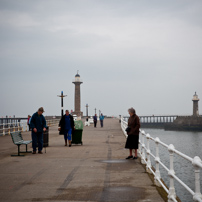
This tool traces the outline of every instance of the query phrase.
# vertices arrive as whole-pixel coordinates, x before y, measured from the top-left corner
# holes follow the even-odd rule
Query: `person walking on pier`
[[[32,140],[33,154],[36,154],[36,150],[37,144],[38,142],[38,152],[39,154],[43,154],[42,150],[43,148],[43,132],[47,131],[46,130],[46,121],[43,115],[42,115],[44,111],[43,107],[40,107],[37,112],[32,115],[31,119],[30,126],[32,130]]]
[[[63,134],[64,135],[65,145],[66,147],[67,145],[67,139],[69,142],[69,147],[71,147],[71,136],[74,129],[74,120],[72,115],[70,113],[69,115],[69,110],[66,110],[66,114],[63,116],[62,117],[60,121],[59,126],[60,134]]]
[[[96,116],[93,116],[94,124],[95,129],[96,128],[97,122],[97,114],[94,115]]]
[[[28,130],[31,131],[30,123],[31,119],[31,116],[29,114],[28,117],[27,122]]]
[[[103,127],[103,123],[104,117],[102,113],[101,112],[100,118],[99,116],[100,122],[101,127]]]
[[[139,132],[140,124],[139,117],[137,116],[135,111],[134,108],[130,108],[129,110],[128,108],[128,112],[130,116],[128,120],[128,126],[126,130],[126,131],[128,135],[125,146],[125,148],[129,149],[129,156],[125,159],[137,159],[137,152],[139,140]],[[132,152],[133,148],[135,151],[135,155],[133,158]]]

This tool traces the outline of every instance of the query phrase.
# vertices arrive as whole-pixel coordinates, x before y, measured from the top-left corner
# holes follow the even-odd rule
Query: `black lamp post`
[[[95,111],[95,115],[96,113],[96,108],[94,109]]]
[[[86,121],[88,121],[88,107],[89,107],[87,103],[86,105]]]
[[[58,95],[58,97],[61,97],[61,118],[63,115],[63,97],[66,97],[68,95],[63,95],[63,91],[61,91],[61,95]]]

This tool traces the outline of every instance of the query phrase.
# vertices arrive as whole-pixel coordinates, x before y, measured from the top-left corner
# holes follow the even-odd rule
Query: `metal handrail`
[[[11,123],[6,123],[0,124],[0,136],[10,135],[11,132],[19,131],[23,132],[24,131],[28,131],[28,128],[27,123],[25,127],[24,126],[22,122],[18,121]],[[50,119],[46,120],[46,125],[50,127],[51,126],[55,125],[59,123],[60,119]]]
[[[177,202],[174,184],[174,179],[178,182],[193,196],[193,200],[197,202],[202,202],[202,195],[200,189],[200,169],[202,169],[202,163],[201,159],[197,156],[193,158],[190,157],[175,149],[173,145],[172,144],[168,145],[160,141],[159,137],[154,138],[144,132],[144,131],[140,130],[140,136],[139,140],[140,148],[138,152],[140,156],[142,164],[146,164],[146,170],[148,173],[152,173],[154,176],[154,181],[156,186],[162,186],[165,191],[167,192],[168,196],[168,202]],[[193,168],[195,172],[195,191],[194,191],[180,179],[175,175],[174,168],[173,155],[174,153],[189,161],[193,166]],[[166,165],[161,162],[159,154],[159,144],[168,149],[170,158],[170,168],[167,168]],[[164,185],[161,179],[160,171],[159,169],[159,165],[161,165],[168,173],[168,175],[170,179],[170,184],[169,189]],[[125,130],[127,128],[128,124],[124,119],[125,118],[121,117],[121,127],[124,134],[127,139],[127,134]],[[150,150],[150,141],[152,141],[155,143],[156,155],[152,154]],[[150,157],[153,157],[155,161],[155,173],[154,171],[151,164]],[[148,144],[145,144],[145,137],[147,141],[146,143]]]

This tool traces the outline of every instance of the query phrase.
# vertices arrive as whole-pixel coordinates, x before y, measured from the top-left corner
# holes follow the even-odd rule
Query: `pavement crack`
[[[28,180],[27,180],[22,183],[17,187],[16,186],[15,191],[19,191],[21,189],[25,186],[28,185],[30,185],[34,182],[32,181],[37,179],[35,178],[37,178],[43,174],[46,170],[47,169],[43,169],[38,172]]]
[[[110,187],[110,175],[111,163],[107,163],[105,173],[104,188],[102,192],[101,196],[99,200],[99,202],[106,200],[108,197],[109,199],[109,193],[106,193],[105,190],[106,188]],[[112,151],[111,146],[109,142],[110,135],[108,135],[108,138],[106,142],[108,145],[108,149],[107,160],[111,160],[112,158]]]
[[[63,183],[57,191],[56,194],[61,194],[70,183],[73,179],[75,173],[76,173],[80,166],[78,166],[74,168],[71,172],[66,178]]]

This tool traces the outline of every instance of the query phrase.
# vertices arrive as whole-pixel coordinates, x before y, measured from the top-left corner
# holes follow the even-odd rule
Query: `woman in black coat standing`
[[[62,117],[59,124],[59,128],[60,134],[63,134],[64,135],[65,145],[66,147],[67,145],[67,139],[69,142],[69,147],[71,147],[71,138],[72,138],[71,136],[74,129],[74,120],[72,115],[70,113],[69,115],[69,110],[66,110],[66,114],[63,116]]]
[[[135,110],[132,108],[128,109],[128,111],[130,116],[128,120],[128,126],[127,133],[128,135],[127,140],[125,146],[125,148],[129,149],[129,156],[125,159],[137,159],[137,152],[139,141],[139,135],[140,123],[139,118],[136,114]],[[133,158],[132,152],[133,148],[135,151],[135,155]]]

